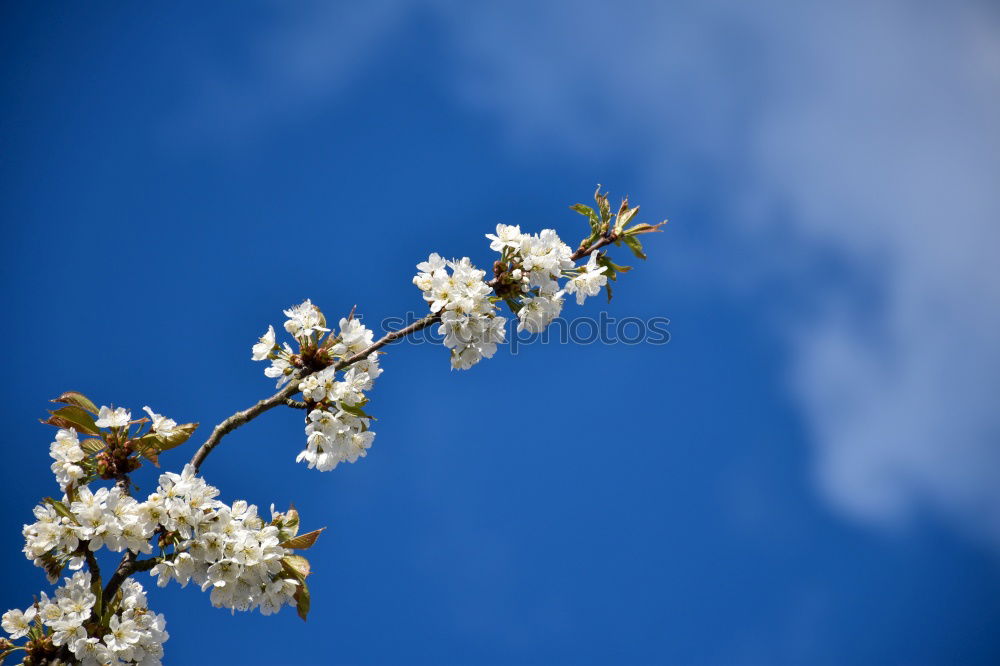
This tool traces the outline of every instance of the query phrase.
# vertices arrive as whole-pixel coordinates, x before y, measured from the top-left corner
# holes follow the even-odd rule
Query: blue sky
[[[207,652],[245,663],[997,663],[1000,625],[1000,424],[995,407],[1000,388],[1000,276],[995,267],[1000,168],[1000,15],[987,3],[541,3],[426,2],[321,3],[104,7],[6,4],[1,12],[0,187],[7,380],[2,394],[10,458],[0,469],[2,607],[24,607],[46,582],[20,554],[19,532],[39,498],[57,491],[48,470],[50,431],[37,423],[51,397],[66,389],[209,426],[273,390],[248,348],[284,308],[309,296],[332,317],[357,307],[369,325],[422,307],[413,267],[431,251],[491,262],[485,234],[499,221],[577,238],[583,229],[566,205],[589,198],[596,182],[641,204],[648,219],[670,217],[669,229],[646,244],[651,258],[619,281],[611,316],[670,317],[670,345],[532,345],[461,372],[449,371],[445,349],[428,345],[391,347],[370,405],[379,433],[367,459],[322,475],[293,462],[303,442],[299,412],[272,412],[227,439],[202,470],[226,499],[299,506],[305,525],[329,528],[313,551],[313,612],[305,625],[288,610],[271,618],[215,610],[197,589],[152,589],[149,604],[168,619],[167,664],[200,663]],[[575,313],[596,316],[605,305],[594,298]],[[179,468],[191,453],[181,448],[163,462]],[[137,481],[148,489],[156,476],[146,469]]]

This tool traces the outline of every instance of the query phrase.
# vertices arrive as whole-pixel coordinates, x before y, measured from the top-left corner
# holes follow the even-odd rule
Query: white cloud
[[[317,0],[278,4],[266,28],[254,34],[227,66],[221,61],[204,64],[200,76],[201,93],[190,107],[182,108],[169,131],[170,139],[208,134],[225,141],[238,142],[268,123],[293,121],[307,110],[327,103],[365,71],[367,62],[383,48],[392,32],[410,16],[407,3],[396,0],[372,0],[352,5],[347,12],[342,5]]]
[[[579,5],[573,12],[544,7],[528,21],[517,11],[451,13],[461,47],[476,60],[480,75],[465,82],[464,90],[482,107],[519,124],[518,131],[555,137],[569,147],[601,141],[628,149],[641,144],[655,181],[663,179],[662,163],[713,163],[735,184],[734,201],[772,201],[785,211],[798,243],[838,252],[848,268],[850,287],[826,289],[820,318],[796,323],[792,379],[817,445],[817,475],[825,495],[849,514],[873,521],[896,521],[923,505],[955,519],[1000,544],[1000,273],[995,256],[1000,245],[1000,22],[991,7],[858,2],[806,8],[792,3],[715,3],[678,7],[666,3]],[[776,209],[754,205],[731,210],[736,231],[766,234]],[[858,284],[873,291],[858,299]]]

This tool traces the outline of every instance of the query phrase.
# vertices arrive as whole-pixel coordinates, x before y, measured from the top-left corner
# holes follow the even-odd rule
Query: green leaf
[[[364,411],[360,406],[356,405],[351,406],[339,402],[339,406],[341,410],[361,418],[366,418],[374,420],[378,420],[377,419]]]
[[[164,451],[175,448],[187,441],[198,426],[198,423],[188,423],[177,426],[170,434],[165,436],[153,432],[149,432],[139,438],[132,441],[136,451],[158,466],[158,455]]]
[[[321,529],[300,535],[285,541],[279,545],[286,548],[299,550],[303,549],[307,549],[313,546],[320,535],[326,528]]]
[[[309,561],[305,557],[298,555],[287,555],[281,558],[281,563],[284,569],[295,577],[304,580],[311,573]]]
[[[602,194],[600,190],[601,187],[599,183],[594,195],[595,201],[598,205],[602,222],[606,231],[606,229],[611,217],[609,201],[606,194]]]
[[[612,299],[612,290],[611,286],[610,281],[605,283],[605,286],[607,294],[608,302],[610,303]]]
[[[285,573],[288,577],[298,582],[296,590],[293,597],[296,601],[298,615],[304,620],[306,620],[310,607],[310,593],[305,579],[310,573],[308,560],[303,557],[295,555],[286,556],[281,559],[282,566]]]
[[[662,232],[662,227],[668,223],[668,219],[654,225],[646,223],[641,223],[636,225],[631,228],[624,231],[625,234],[633,236],[640,234],[658,232]]]
[[[283,531],[289,532],[294,536],[298,531],[300,524],[300,519],[299,514],[292,504],[289,509],[285,514],[285,518],[283,522]]]
[[[580,204],[575,204],[569,208],[588,217],[588,220],[591,231],[590,239],[583,242],[589,245],[600,235],[602,224],[600,219],[593,209],[587,206]]]
[[[635,216],[639,210],[639,206],[632,208],[628,208],[628,199],[626,198],[623,202],[617,215],[614,227],[614,233],[617,234],[621,233],[627,223],[628,224]]]
[[[123,597],[122,589],[119,589],[110,601],[105,600],[104,605],[104,613],[101,617],[101,625],[107,627],[109,624],[111,616],[115,614],[115,610],[120,607],[120,604]]]
[[[95,617],[100,617],[102,612],[102,598],[103,594],[102,589],[102,581],[100,576],[92,576],[91,592],[95,595],[96,601],[94,605],[94,613]]]
[[[287,512],[276,513],[270,524],[277,527],[279,531],[279,539],[283,541],[289,540],[298,533],[299,525],[299,515],[293,504],[291,505]]]
[[[642,259],[646,259],[647,257],[643,251],[641,243],[635,236],[626,235],[621,237],[622,242],[630,249],[637,258]]]
[[[80,444],[81,448],[88,454],[96,454],[102,451],[106,446],[105,442],[100,439],[94,439],[92,438],[83,440]]]
[[[609,280],[616,281],[618,273],[625,273],[633,269],[632,267],[619,265],[615,264],[606,254],[603,253],[598,256],[597,263],[599,266],[603,266],[607,268],[605,274]]]
[[[306,621],[311,604],[311,598],[308,586],[303,579],[297,587],[296,591],[293,596],[296,602],[297,613],[300,618]]]
[[[154,466],[159,467],[158,456],[162,443],[159,437],[152,433],[149,433],[137,439],[132,440],[132,445],[134,450],[154,464]]]
[[[73,391],[67,391],[50,401],[56,403],[60,403],[72,405],[82,408],[96,415],[98,410],[94,403],[81,393]]]
[[[68,508],[60,501],[50,497],[47,497],[42,500],[52,506],[56,513],[71,520],[75,524],[79,525],[80,523]]]
[[[170,450],[179,446],[188,440],[200,423],[188,423],[179,425],[168,436],[158,435],[157,436],[161,443],[159,447],[160,451]]]
[[[72,428],[81,433],[92,435],[100,435],[100,431],[97,427],[92,415],[82,408],[72,405],[55,410],[49,410],[50,417],[42,422],[62,428],[67,429]]]
[[[516,314],[520,310],[522,306],[519,302],[512,298],[508,298],[503,300],[508,306],[513,314]]]

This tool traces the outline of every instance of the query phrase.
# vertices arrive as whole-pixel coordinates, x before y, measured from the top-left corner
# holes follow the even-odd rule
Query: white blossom
[[[104,636],[103,641],[108,648],[117,658],[130,661],[133,655],[134,647],[139,642],[140,634],[136,629],[135,623],[128,619],[122,620],[117,614],[109,620],[109,633]]]
[[[354,463],[358,458],[366,456],[376,434],[368,430],[369,419],[357,416],[341,409],[334,408],[330,410],[315,409],[310,412],[306,426],[307,446],[296,458],[297,462],[305,461],[310,469],[315,468],[321,471],[330,471],[343,461]]]
[[[517,313],[519,318],[518,331],[526,331],[530,333],[540,333],[550,324],[552,320],[559,316],[563,306],[562,291],[552,295],[540,295],[536,297],[524,297],[521,309]]]
[[[307,299],[302,303],[283,311],[289,319],[284,323],[285,330],[301,341],[307,339],[315,333],[321,333],[330,331],[325,326],[325,321],[321,311]]]
[[[24,637],[28,633],[32,621],[35,617],[36,611],[35,607],[30,607],[26,610],[12,609],[3,614],[0,624],[9,637],[14,640]]]
[[[106,406],[102,406],[99,411],[98,417],[95,423],[99,427],[106,428],[126,427],[131,419],[131,411],[120,407],[113,410]]]
[[[579,274],[569,279],[566,284],[565,291],[570,294],[576,293],[577,305],[582,305],[586,297],[597,295],[607,282],[607,276],[603,274],[607,271],[607,266],[597,266],[598,252],[592,252],[588,261]]]
[[[526,281],[530,287],[538,287],[542,293],[554,293],[560,290],[557,281],[563,271],[573,267],[572,252],[568,245],[562,242],[554,230],[545,228],[539,235],[523,235],[519,253],[522,269],[527,271]]]
[[[285,342],[282,348],[278,350],[276,358],[272,359],[271,366],[265,369],[264,374],[270,378],[274,378],[278,380],[276,386],[279,388],[290,380],[296,368],[291,364],[291,359],[293,352],[290,346]]]
[[[339,340],[330,349],[331,354],[337,358],[348,358],[364,351],[373,344],[374,332],[363,325],[358,318],[341,318],[339,322]],[[373,379],[378,377],[383,371],[379,369],[377,354],[372,354],[365,358],[354,363],[352,367],[368,373]]]
[[[427,261],[417,265],[418,273],[413,279],[413,283],[420,288],[432,312],[441,312],[441,325],[438,331],[445,336],[444,343],[451,351],[452,368],[467,369],[484,357],[489,358],[495,353],[496,345],[505,340],[504,319],[495,315],[495,308],[490,300],[493,290],[484,280],[485,272],[475,268],[467,256],[457,261],[444,261],[438,254],[431,254]]]
[[[374,335],[372,331],[363,325],[358,318],[341,318],[339,325],[340,332],[339,334],[340,342],[333,347],[334,353],[339,356],[354,355],[364,350],[372,344]]]
[[[117,487],[99,489],[95,492],[85,486],[78,491],[76,500],[68,505],[80,525],[73,526],[77,536],[81,541],[89,541],[89,549],[94,552],[103,546],[115,552],[129,549],[135,552],[150,553],[152,548],[148,542],[157,526],[146,519],[139,502],[124,493]]]
[[[516,251],[520,249],[522,239],[523,235],[520,230],[520,226],[515,226],[499,224],[496,227],[496,235],[486,234],[486,238],[491,239],[490,249],[496,251],[501,252],[506,248],[510,248]]]
[[[144,406],[143,409],[149,416],[152,422],[152,431],[156,434],[164,437],[168,437],[174,433],[177,427],[177,422],[162,415],[154,413],[149,406]]]
[[[114,658],[109,649],[97,638],[88,637],[80,639],[71,645],[71,650],[83,666],[94,666],[110,664]]]
[[[79,543],[79,538],[76,531],[76,526],[69,518],[59,515],[53,507],[46,503],[37,506],[32,510],[37,522],[29,525],[24,525],[22,532],[25,540],[23,551],[27,558],[33,560],[35,565],[44,568],[45,564],[43,557],[51,553],[58,557],[66,557],[77,550]]]
[[[269,326],[267,332],[259,338],[258,343],[254,344],[252,348],[252,360],[257,361],[266,360],[276,345],[275,332],[273,326]]]
[[[106,632],[98,636],[88,636],[85,626],[97,598],[91,589],[90,573],[79,572],[65,579],[65,584],[56,591],[54,599],[42,592],[37,619],[51,630],[51,640],[55,646],[68,646],[74,657],[82,664],[141,664],[145,666],[157,666],[163,654],[162,644],[170,637],[165,630],[164,615],[151,613],[148,609],[144,590],[136,580],[125,580],[121,586],[121,600],[110,615]]]
[[[294,603],[295,584],[274,584],[282,575],[281,558],[292,552],[279,545],[278,526],[265,524],[257,513],[257,507],[240,500],[229,506],[215,499],[219,491],[196,475],[193,466],[187,465],[181,474],[167,473],[161,475],[159,488],[147,499],[147,511],[157,516],[161,525],[168,530],[177,532],[182,536],[172,555],[154,567],[151,572],[161,587],[173,579],[185,586],[192,579],[205,590],[211,589],[212,605],[238,610],[250,610],[259,607],[267,614],[284,605]]]
[[[65,491],[68,485],[77,481],[84,476],[84,469],[78,463],[84,459],[85,454],[80,445],[75,428],[59,429],[56,434],[55,441],[50,444],[50,456],[54,459],[51,468],[61,489]]]
[[[306,448],[295,457],[297,462],[305,461],[308,467],[328,472],[342,462],[353,462],[365,456],[376,435],[369,430],[370,420],[356,413],[366,401],[364,393],[372,388],[374,379],[383,372],[373,354],[351,365],[338,381],[335,367],[331,366],[305,377],[299,386],[304,398],[315,406],[307,418],[306,433]],[[372,344],[373,332],[365,327],[356,319],[340,319],[339,341],[330,349],[335,357],[346,358],[365,350]]]

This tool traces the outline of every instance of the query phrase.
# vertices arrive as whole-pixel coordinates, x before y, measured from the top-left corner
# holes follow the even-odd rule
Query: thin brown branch
[[[585,248],[581,247],[571,255],[571,259],[575,261],[588,256],[594,252],[612,243],[617,239],[617,235],[610,233],[609,235],[601,238],[589,247]]]
[[[103,602],[105,606],[110,603],[123,582],[134,573],[150,570],[161,561],[157,558],[150,558],[143,560],[139,560],[137,554],[127,550],[125,555],[122,559],[115,571],[109,579],[102,595]]]
[[[123,582],[136,571],[135,566],[137,555],[127,549],[118,566],[108,581],[104,589],[102,596],[103,603],[105,607],[112,602],[114,596],[117,592]]]
[[[390,332],[364,350],[348,358],[338,361],[334,366],[336,370],[340,370],[366,358],[379,349],[393,342],[425,328],[440,320],[440,313],[432,313],[400,330]]]
[[[294,375],[287,385],[275,394],[258,402],[249,408],[235,413],[217,425],[207,440],[200,446],[189,462],[197,471],[206,458],[226,434],[247,423],[263,413],[275,407],[283,404],[298,391],[298,385],[302,375]]]

